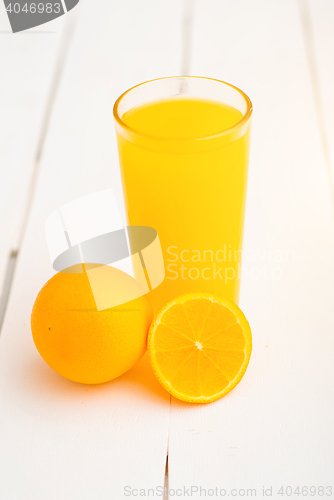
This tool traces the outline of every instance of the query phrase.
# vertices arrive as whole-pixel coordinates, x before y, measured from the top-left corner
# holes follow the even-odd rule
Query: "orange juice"
[[[155,313],[169,301],[181,294],[193,292],[212,292],[238,302],[240,279],[240,268],[245,208],[250,126],[239,126],[245,116],[238,109],[220,102],[180,96],[151,102],[132,108],[120,117],[125,127],[117,127],[117,135],[124,196],[129,225],[151,226],[158,231],[165,263],[165,280],[149,294]]]

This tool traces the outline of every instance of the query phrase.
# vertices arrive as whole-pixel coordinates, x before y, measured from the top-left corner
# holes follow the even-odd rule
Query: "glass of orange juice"
[[[149,226],[158,231],[164,259],[165,280],[149,294],[155,312],[178,295],[193,292],[208,292],[221,295],[237,303],[239,295],[243,235],[252,108],[251,101],[244,92],[229,84],[213,79],[198,77],[169,77],[143,83],[132,88],[120,96],[114,105],[114,113],[122,180],[128,224],[132,226]]]

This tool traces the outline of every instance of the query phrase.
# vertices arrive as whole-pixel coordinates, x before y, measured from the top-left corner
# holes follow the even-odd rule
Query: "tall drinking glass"
[[[122,94],[115,103],[114,110],[121,172],[128,224],[132,226],[149,226],[157,230],[163,252],[165,267],[165,280],[149,294],[155,313],[169,301],[181,294],[193,292],[208,292],[218,294],[237,302],[239,296],[242,246],[244,222],[252,104],[246,94],[232,85],[216,80],[198,77],[170,77],[142,83]]]

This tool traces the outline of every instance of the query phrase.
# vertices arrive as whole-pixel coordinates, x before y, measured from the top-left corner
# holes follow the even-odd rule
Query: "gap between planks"
[[[168,429],[167,436],[167,440],[166,461],[165,467],[164,488],[164,498],[169,499],[169,478],[168,465],[169,445],[170,430],[171,422],[171,411],[172,397],[170,394],[169,410]]]
[[[321,143],[323,151],[328,179],[329,183],[332,206],[333,214],[334,212],[334,181],[331,168],[328,140],[324,116],[323,103],[321,96],[320,79],[317,65],[317,61],[313,30],[311,12],[308,0],[298,0],[298,4],[305,47],[307,62],[309,70],[316,113]]]
[[[22,223],[15,242],[9,253],[5,274],[5,278],[0,297],[0,336],[8,303],[15,273],[16,266],[19,253],[24,237],[33,201],[39,173],[40,163],[46,138],[48,131],[50,120],[57,93],[62,76],[78,17],[79,11],[79,6],[77,6],[72,15],[64,14],[67,16],[64,22],[64,26],[60,36],[61,38],[55,61],[51,83],[47,98],[41,126],[39,133],[31,178],[29,184]]]
[[[183,11],[182,34],[182,54],[181,71],[181,75],[186,76],[190,74],[191,59],[192,49],[192,35],[194,14],[195,0],[183,0]]]
[[[167,451],[166,462],[165,471],[164,488],[164,493],[163,498],[164,498],[167,500],[168,500],[169,496],[168,489],[169,489],[168,482],[168,453]]]
[[[195,0],[183,0],[183,11],[182,34],[182,46],[181,75],[186,76],[190,75],[192,47],[192,35],[194,15]],[[172,396],[170,396],[169,415],[169,421],[167,437],[167,443],[166,458],[164,482],[164,494],[163,498],[167,500],[169,499],[169,478],[168,463],[169,441],[170,432],[171,412],[171,406]]]

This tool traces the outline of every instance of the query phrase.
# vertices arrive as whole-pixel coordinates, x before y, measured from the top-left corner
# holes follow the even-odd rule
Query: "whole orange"
[[[33,339],[40,354],[49,366],[62,376],[73,381],[88,384],[98,384],[114,379],[134,366],[146,351],[148,330],[153,318],[151,306],[146,296],[144,295],[118,306],[98,311],[86,271],[81,272],[61,272],[52,277],[39,292],[32,310],[31,323]],[[135,293],[139,285],[133,278],[119,270],[105,266],[107,272],[112,273],[114,287],[122,286]]]

